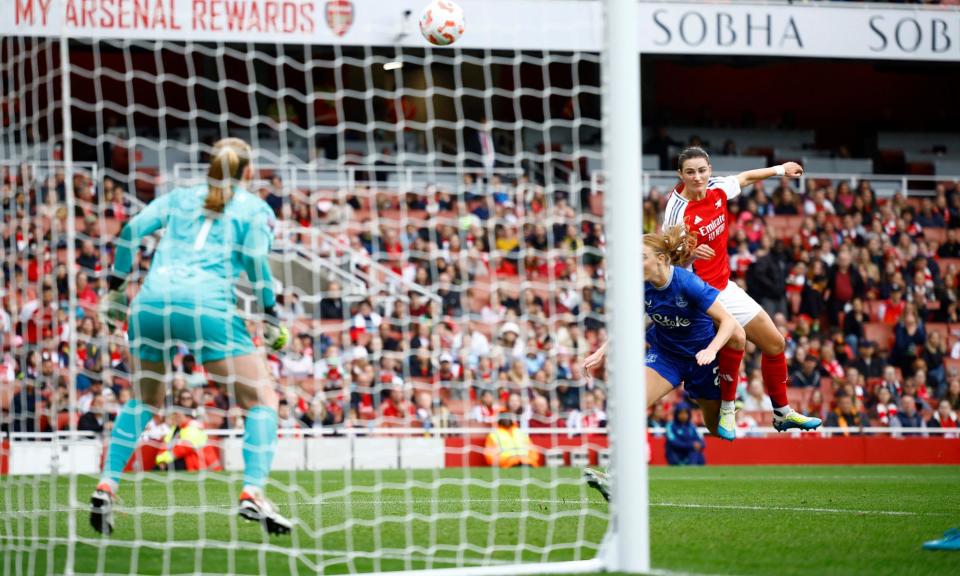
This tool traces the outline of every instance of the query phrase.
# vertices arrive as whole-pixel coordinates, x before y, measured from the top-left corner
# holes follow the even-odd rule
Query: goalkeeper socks
[[[153,416],[155,409],[138,399],[130,399],[120,410],[115,421],[110,441],[102,480],[110,483],[111,487],[115,490],[118,485],[121,475],[135,449],[140,436]]]
[[[764,387],[767,394],[770,398],[777,414],[784,417],[789,411],[789,404],[787,396],[787,366],[785,354],[781,353],[774,355],[762,354],[761,365],[761,370]]]
[[[269,473],[277,443],[278,425],[277,411],[267,406],[259,405],[248,410],[245,420],[243,449],[244,471],[243,485],[261,488],[265,485]]]
[[[744,350],[737,350],[726,346],[721,348],[717,356],[718,362],[718,373],[721,396],[721,400],[725,402],[732,402],[736,400],[737,391],[741,362],[744,354]]]

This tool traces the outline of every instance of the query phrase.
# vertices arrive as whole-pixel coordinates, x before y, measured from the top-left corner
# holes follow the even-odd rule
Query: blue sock
[[[102,479],[109,479],[116,486],[119,482],[122,472],[135,449],[140,436],[153,416],[154,408],[137,399],[130,399],[120,410],[114,424]]]
[[[244,464],[244,485],[263,489],[269,474],[277,444],[278,422],[277,412],[268,406],[258,405],[248,411],[245,419],[244,430],[243,454]]]

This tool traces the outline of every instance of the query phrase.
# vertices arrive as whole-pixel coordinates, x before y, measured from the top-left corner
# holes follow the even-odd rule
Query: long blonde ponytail
[[[683,223],[669,228],[664,228],[661,233],[644,234],[643,239],[644,245],[651,247],[657,255],[663,254],[673,266],[687,266],[692,260],[694,251],[697,245],[696,237],[689,233],[688,227]]]
[[[222,213],[228,200],[226,190],[242,181],[244,171],[250,163],[252,152],[251,148],[244,140],[237,138],[224,138],[215,143],[212,151],[208,174],[208,193],[204,206],[207,211]]]

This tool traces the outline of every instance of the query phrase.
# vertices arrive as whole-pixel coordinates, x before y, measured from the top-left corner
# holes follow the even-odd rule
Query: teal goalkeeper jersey
[[[241,188],[235,187],[233,196],[226,206],[223,214],[207,218],[203,206],[208,190],[206,184],[188,188],[179,188],[154,200],[124,227],[116,243],[114,270],[117,275],[125,278],[131,271],[133,251],[137,250],[143,237],[162,229],[164,233],[154,254],[148,274],[138,299],[188,307],[200,305],[228,311],[236,307],[235,286],[242,273],[246,274],[263,306],[268,308],[275,305],[273,282],[268,259],[272,245],[275,219],[272,209],[260,198]]]

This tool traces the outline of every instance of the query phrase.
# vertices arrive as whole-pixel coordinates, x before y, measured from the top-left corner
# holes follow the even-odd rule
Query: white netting
[[[595,558],[608,518],[607,506],[582,484],[579,470],[588,462],[606,464],[604,379],[584,387],[578,364],[604,337],[603,231],[587,175],[600,159],[599,55],[595,53],[268,45],[160,41],[70,40],[60,63],[61,41],[4,39],[0,86],[6,109],[0,155],[4,160],[3,257],[10,329],[4,328],[5,373],[2,423],[12,431],[65,432],[55,440],[12,436],[11,475],[3,476],[4,573],[334,573],[500,565]],[[96,316],[120,228],[154,198],[203,179],[211,143],[227,135],[243,138],[255,149],[257,172],[252,188],[276,211],[278,223],[271,263],[281,300],[280,315],[296,335],[286,352],[268,355],[281,397],[281,436],[267,493],[295,526],[291,536],[270,538],[235,515],[240,486],[242,416],[227,384],[191,368],[185,349],[172,357],[167,406],[183,405],[208,432],[206,447],[196,449],[202,471],[163,472],[153,468],[158,448],[139,447],[132,467],[146,470],[123,478],[116,532],[106,539],[89,528],[87,508],[111,420],[139,375],[120,334],[110,334]],[[539,447],[543,467],[502,469],[485,465],[483,445],[499,409],[510,410]],[[27,450],[38,464],[59,455],[66,477],[22,466],[17,450]],[[259,340],[259,305],[242,286],[239,311]],[[32,355],[50,353],[61,388],[30,371]],[[61,73],[69,70],[71,146],[64,150]],[[145,273],[158,240],[149,237],[133,267]],[[52,318],[23,310],[51,293]],[[146,433],[163,444],[163,416]]]

